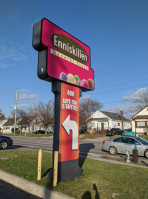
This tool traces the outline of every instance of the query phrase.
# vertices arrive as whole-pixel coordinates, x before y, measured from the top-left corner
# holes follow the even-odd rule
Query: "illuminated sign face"
[[[38,77],[47,81],[52,81],[55,79],[69,83],[75,85],[84,89],[85,90],[94,90],[94,72],[90,66],[90,48],[86,45],[60,28],[46,19],[42,19],[42,20],[34,25],[33,38],[33,47],[39,51],[38,70]]]

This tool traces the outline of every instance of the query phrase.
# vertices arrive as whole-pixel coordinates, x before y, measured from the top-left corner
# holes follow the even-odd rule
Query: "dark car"
[[[0,134],[0,149],[5,149],[9,146],[13,145],[13,140],[9,137],[5,136],[1,136]]]
[[[33,133],[35,134],[45,134],[45,130],[38,130]],[[48,134],[52,132],[47,131]]]
[[[109,136],[118,135],[122,135],[122,131],[123,132],[120,128],[111,128],[109,131],[108,129],[106,135]]]

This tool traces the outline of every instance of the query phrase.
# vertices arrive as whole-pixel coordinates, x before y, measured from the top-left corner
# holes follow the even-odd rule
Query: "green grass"
[[[49,137],[54,135],[51,133],[49,134],[26,134],[26,137]],[[0,134],[0,135],[9,136],[14,136],[14,134]],[[23,133],[21,134],[15,134],[15,136],[25,136],[25,134]]]
[[[57,187],[54,190],[68,195],[76,198],[81,199],[84,194],[90,192],[92,199],[95,198],[96,193],[98,194],[98,198],[103,199],[112,199],[114,194],[116,199],[148,199],[148,191],[147,187],[148,177],[148,168],[140,168],[134,167],[115,164],[107,163],[99,161],[87,159],[81,159],[81,165],[84,161],[84,163],[82,167],[84,176],[72,181],[59,183]],[[33,151],[5,150],[0,150],[0,169],[4,170],[8,172],[29,180],[46,187],[52,189],[52,184],[48,179],[47,171],[51,170],[52,162],[52,154],[43,152],[42,171],[42,177],[41,181],[36,181],[37,175],[37,152]],[[95,186],[96,187],[96,191],[92,188]]]
[[[145,138],[143,139],[148,140],[148,135],[140,135],[140,137]]]
[[[80,138],[83,139],[93,139],[101,137],[105,137],[107,135],[103,134],[80,134]]]

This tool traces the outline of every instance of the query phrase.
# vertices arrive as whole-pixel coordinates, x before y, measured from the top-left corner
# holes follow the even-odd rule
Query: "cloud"
[[[20,108],[28,108],[28,105],[26,104],[21,104],[17,106]]]
[[[139,95],[143,92],[148,92],[148,88],[141,88],[139,89],[135,92],[131,93],[130,95],[126,96],[123,97],[123,100],[131,100],[132,101],[139,98]]]
[[[19,89],[18,92],[27,93],[30,91],[26,89]]]
[[[124,111],[123,112],[124,117],[129,118],[130,118],[138,111],[136,105],[134,104],[130,104],[126,105],[119,105],[107,108],[106,112],[107,111],[112,112],[120,114],[120,111]]]
[[[13,46],[8,45],[4,46],[5,45],[1,46],[0,47],[1,54],[0,55],[0,60],[7,60],[7,59],[15,61],[23,61],[27,58],[24,56],[24,51],[18,46],[17,45]]]
[[[82,98],[85,99],[90,99],[91,95],[89,94],[82,94]]]
[[[107,107],[107,111],[117,113],[119,114],[121,110],[122,112],[123,110],[123,113],[126,118],[131,118],[138,110],[139,112],[139,110],[136,105],[137,104],[131,103],[131,102],[136,99],[138,99],[140,94],[143,92],[144,92],[148,91],[148,88],[141,88],[136,91],[135,92],[131,91],[125,96],[122,99],[122,100],[124,104],[126,100],[126,102],[129,101],[129,103],[125,105],[121,104],[120,105],[112,106],[108,108]]]
[[[6,63],[2,62],[4,63],[0,63],[0,67],[2,68],[6,68],[11,67],[11,64],[9,63],[10,64]]]
[[[25,48],[25,44],[18,44],[15,42],[7,40],[1,40],[0,38],[0,67],[2,68],[6,68],[11,67],[17,63],[21,63],[22,65],[22,62],[26,61],[30,55],[26,50]]]
[[[24,94],[20,96],[19,97],[20,100],[24,100],[29,99],[30,100],[38,98],[37,97],[37,95],[36,94],[32,94],[28,95],[29,94]]]

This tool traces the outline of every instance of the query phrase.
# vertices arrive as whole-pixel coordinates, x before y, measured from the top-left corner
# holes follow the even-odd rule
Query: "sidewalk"
[[[31,194],[40,198],[47,199],[75,199],[73,198],[68,196],[46,188],[36,184],[27,180],[14,175],[8,173],[1,170],[0,171],[0,178],[1,180],[6,182],[22,190]]]
[[[17,188],[16,187],[9,184],[5,182],[0,180],[0,198],[3,199],[42,199],[40,198],[30,194],[27,192],[21,190]]]

